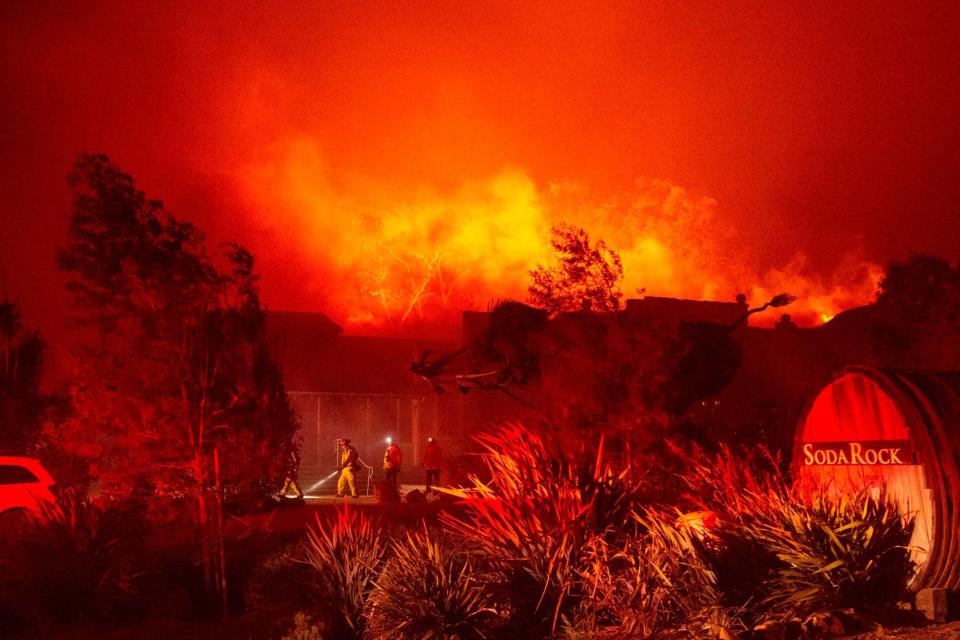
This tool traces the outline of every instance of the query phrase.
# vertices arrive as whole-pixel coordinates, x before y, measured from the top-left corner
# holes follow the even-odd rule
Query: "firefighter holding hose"
[[[340,475],[338,480],[337,497],[344,497],[346,490],[349,490],[351,497],[356,498],[358,497],[355,478],[355,472],[360,469],[359,455],[356,449],[352,446],[349,438],[338,438],[339,452],[339,463],[338,468]]]

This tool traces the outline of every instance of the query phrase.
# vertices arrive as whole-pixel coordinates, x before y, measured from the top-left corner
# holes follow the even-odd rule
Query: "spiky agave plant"
[[[502,577],[493,579],[499,588],[498,601],[509,604],[517,622],[534,626],[544,622],[553,627],[577,583],[577,562],[589,520],[589,507],[585,506],[578,489],[548,480],[540,484],[532,494],[517,493],[507,498],[501,497],[487,485],[477,486],[467,500],[467,512],[462,518],[445,513],[440,515],[446,527],[463,538],[483,560],[492,573]]]
[[[748,607],[753,621],[810,614],[815,612],[894,602],[901,596],[913,572],[908,545],[914,525],[884,495],[874,496],[868,491],[843,495],[805,484],[789,485],[777,469],[776,460],[762,449],[733,453],[725,449],[717,456],[692,455],[686,479],[692,503],[719,513],[719,523],[705,540],[704,553],[715,574],[726,606]]]
[[[876,496],[866,490],[850,495],[833,495],[822,490],[811,495],[771,496],[766,513],[748,529],[748,533],[764,544],[783,563],[766,585],[769,595],[762,605],[774,616],[803,616],[822,611],[880,606],[898,601],[905,593],[914,569],[908,545],[913,531],[913,519],[904,516],[884,494]]]
[[[485,630],[497,614],[490,595],[476,575],[474,567],[467,554],[454,548],[449,540],[432,534],[424,528],[392,543],[392,554],[367,601],[367,636],[381,640],[474,640],[488,637]]]
[[[315,578],[319,588],[339,614],[344,633],[359,637],[363,630],[365,602],[385,562],[388,546],[381,536],[379,527],[361,512],[344,507],[330,523],[324,523],[317,514],[315,525],[308,528],[303,560],[315,569]]]
[[[585,546],[592,538],[627,523],[638,489],[627,481],[624,474],[614,474],[603,465],[602,447],[592,468],[568,459],[545,444],[544,440],[520,425],[510,424],[476,438],[485,450],[483,455],[491,477],[489,484],[473,477],[473,488],[448,491],[464,500],[466,511],[462,517],[445,513],[440,516],[447,529],[458,535],[483,558],[486,565],[501,577],[499,602],[508,603],[515,622],[527,626],[545,625],[551,630],[555,629],[561,614],[576,603],[582,588],[579,571]]]

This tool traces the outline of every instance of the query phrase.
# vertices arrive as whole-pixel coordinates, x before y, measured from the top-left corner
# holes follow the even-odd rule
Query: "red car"
[[[36,458],[0,456],[0,521],[20,518],[30,512],[40,515],[42,504],[54,505],[56,501],[53,491],[55,481]]]

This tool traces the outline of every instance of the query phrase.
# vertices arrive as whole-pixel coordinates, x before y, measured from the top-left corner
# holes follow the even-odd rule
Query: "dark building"
[[[699,322],[705,322],[723,325],[733,325],[749,310],[747,303],[735,302],[703,301],[648,296],[642,299],[627,299],[623,313],[629,320],[636,322],[647,321],[655,321],[672,324]]]
[[[706,411],[716,411],[717,423],[728,429],[753,429],[758,431],[748,435],[767,444],[772,450],[781,452],[785,461],[790,459],[795,427],[807,403],[835,372],[846,366],[873,363],[874,355],[870,341],[869,330],[873,307],[868,306],[851,309],[839,314],[826,324],[812,328],[800,328],[789,322],[779,322],[772,328],[744,327],[733,334],[742,348],[742,362],[731,382],[719,393],[703,401]]]
[[[410,364],[428,349],[435,355],[454,352],[480,335],[487,326],[489,313],[464,311],[461,343],[392,337],[348,336],[325,315],[318,313],[272,312],[268,315],[268,334],[272,351],[284,370],[286,386],[302,425],[301,481],[306,490],[336,468],[336,438],[350,436],[364,461],[374,469],[374,478],[380,479],[386,437],[392,436],[401,448],[405,460],[401,481],[421,482],[420,463],[427,436],[437,437],[452,465],[471,448],[470,434],[503,420],[522,420],[528,409],[504,394],[480,390],[464,395],[451,389],[441,395],[409,371]],[[741,363],[729,383],[719,393],[703,399],[688,412],[692,422],[713,425],[719,438],[747,429],[789,458],[794,428],[806,401],[841,367],[869,362],[870,348],[865,327],[871,308],[865,307],[844,312],[822,327],[802,329],[786,320],[769,329],[742,325],[729,333],[741,349]],[[679,327],[704,323],[728,328],[746,313],[747,304],[648,297],[641,300],[628,300],[621,317],[640,330],[656,323]],[[319,490],[331,491],[333,482]]]

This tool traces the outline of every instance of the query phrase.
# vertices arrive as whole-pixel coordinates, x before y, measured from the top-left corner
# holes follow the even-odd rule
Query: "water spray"
[[[332,478],[337,475],[340,471],[334,471],[325,477],[321,479],[308,488],[304,493],[309,493],[313,491]]]

